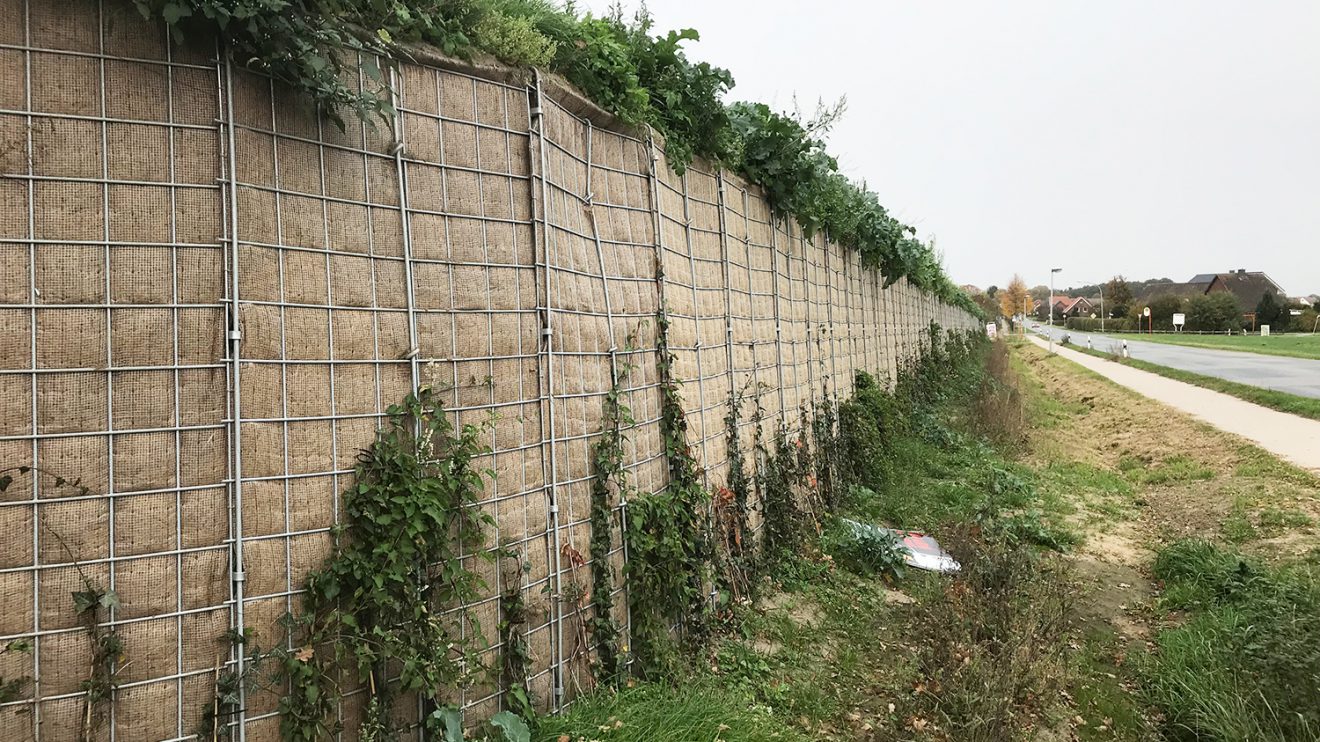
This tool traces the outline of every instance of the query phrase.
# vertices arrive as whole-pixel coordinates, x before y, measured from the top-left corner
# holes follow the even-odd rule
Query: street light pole
[[[1099,284],[1099,288],[1101,303],[1101,332],[1103,333],[1105,330],[1105,314],[1104,303],[1103,284]]]
[[[1050,275],[1049,319],[1050,330],[1048,333],[1050,337],[1050,352],[1053,353],[1054,336],[1052,330],[1054,315],[1054,276],[1063,269],[1061,268],[1051,268]]]

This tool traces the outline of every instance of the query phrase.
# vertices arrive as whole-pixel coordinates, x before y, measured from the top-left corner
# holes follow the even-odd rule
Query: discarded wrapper
[[[936,539],[922,532],[890,529],[870,524],[844,519],[852,528],[858,531],[884,532],[893,536],[905,552],[904,562],[913,568],[942,573],[952,573],[960,571],[960,564],[941,548]]]

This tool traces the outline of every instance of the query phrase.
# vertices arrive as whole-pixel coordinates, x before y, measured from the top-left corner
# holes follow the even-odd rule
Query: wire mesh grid
[[[222,247],[217,241],[221,213],[216,144],[217,79],[212,50],[183,50],[170,46],[162,29],[144,28],[132,8],[89,1],[72,13],[53,3],[7,3],[0,33],[0,260],[7,268],[0,331],[0,468],[20,467],[0,501],[0,645],[19,638],[32,644],[30,653],[5,652],[0,675],[31,678],[23,700],[0,707],[0,727],[8,739],[73,739],[88,727],[82,682],[88,677],[91,640],[70,594],[88,588],[115,592],[122,603],[96,613],[103,630],[112,628],[139,661],[118,670],[117,705],[94,710],[96,737],[170,739],[186,735],[199,715],[228,617],[225,442],[225,379],[222,352]]]
[[[593,447],[606,423],[603,419],[605,398],[616,382],[633,420],[624,430],[627,484],[643,493],[664,488],[666,467],[659,431],[660,410],[655,337],[658,300],[650,184],[650,152],[646,142],[597,127],[550,99],[541,99],[544,170],[549,313],[556,384],[549,396],[557,407],[556,423],[549,433],[557,445],[556,479],[560,557],[554,597],[563,612],[554,655],[565,700],[591,687],[594,644],[587,627],[599,601],[588,601],[594,557],[590,552],[591,479],[595,476]],[[624,574],[623,534],[627,489],[613,493],[610,560],[613,573],[612,614],[625,647],[631,643]]]
[[[357,451],[370,443],[387,407],[421,382],[445,385],[457,422],[490,422],[488,463],[498,474],[480,503],[499,523],[490,545],[511,548],[532,565],[519,587],[535,610],[526,631],[533,659],[532,690],[543,707],[588,686],[591,643],[580,631],[593,606],[566,606],[564,585],[588,580],[589,562],[566,561],[562,546],[588,557],[590,445],[600,432],[602,401],[618,371],[635,421],[624,453],[632,483],[641,494],[664,488],[653,319],[663,291],[696,454],[712,487],[727,476],[724,423],[730,393],[747,387],[765,409],[764,434],[803,424],[802,412],[826,390],[846,396],[856,366],[894,373],[919,348],[928,320],[970,329],[971,317],[922,296],[903,280],[883,290],[853,255],[772,216],[760,193],[724,173],[693,167],[680,177],[643,141],[606,130],[535,94],[544,117],[534,116],[525,87],[407,63],[391,79],[399,113],[393,123],[327,125],[310,105],[269,80],[220,63],[215,49],[178,49],[125,3],[88,1],[76,10],[9,0],[0,30],[0,256],[19,278],[0,287],[0,464],[31,467],[0,494],[0,640],[31,639],[33,650],[0,656],[0,675],[31,677],[24,700],[0,706],[0,727],[16,739],[64,739],[79,735],[89,638],[69,602],[83,575],[121,597],[104,621],[125,639],[128,658],[97,735],[111,739],[178,739],[190,736],[212,699],[215,670],[238,662],[223,638],[230,629],[251,628],[258,645],[285,641],[278,619],[296,608],[304,577],[324,560]],[[495,660],[503,569],[474,560],[491,589],[470,611]],[[278,689],[250,694],[239,723],[253,739],[276,738]],[[454,696],[479,717],[502,707],[500,688],[490,682]],[[614,538],[615,620],[628,627],[624,543]],[[350,684],[340,718],[351,726],[364,699]],[[86,493],[56,487],[53,477],[80,478]],[[421,701],[400,712],[413,722]]]

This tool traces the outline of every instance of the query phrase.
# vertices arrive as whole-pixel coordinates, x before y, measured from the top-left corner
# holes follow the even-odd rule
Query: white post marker
[[[1122,342],[1122,353],[1124,358],[1130,358],[1128,346],[1128,342],[1125,338]]]

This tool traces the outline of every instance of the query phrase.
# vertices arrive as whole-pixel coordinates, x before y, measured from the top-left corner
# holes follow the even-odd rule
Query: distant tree
[[[1025,283],[1019,275],[1015,274],[1007,287],[996,292],[1002,314],[1007,317],[1012,317],[1020,313],[1030,311],[1030,297]]]
[[[1315,307],[1309,307],[1303,310],[1302,314],[1298,317],[1293,318],[1292,326],[1294,331],[1301,332],[1314,332],[1320,324],[1317,320],[1320,316],[1320,310]]]
[[[1126,316],[1134,300],[1133,294],[1130,285],[1122,275],[1116,275],[1104,286],[1105,309],[1110,317],[1122,317]]]
[[[1154,327],[1162,329],[1172,329],[1172,314],[1184,311],[1184,303],[1182,299],[1176,296],[1165,294],[1154,297],[1149,303]]]
[[[1050,286],[1042,285],[1037,285],[1029,290],[1030,296],[1034,299],[1047,300],[1051,294]]]
[[[996,285],[991,285],[986,289],[985,293],[989,298],[994,298],[999,290]]]
[[[1235,299],[1229,292],[1216,292],[1206,295],[1196,295],[1187,302],[1187,329],[1199,331],[1216,332],[1239,329],[1241,325],[1241,315]]]
[[[1312,305],[1312,309],[1319,314],[1320,314],[1320,300],[1318,300]]]
[[[1256,308],[1256,323],[1258,327],[1262,325],[1270,325],[1272,329],[1281,331],[1285,329],[1286,321],[1289,317],[1286,306],[1277,299],[1273,291],[1267,291],[1262,297]]]
[[[1000,316],[1001,308],[998,302],[993,298],[987,294],[979,294],[971,297],[972,301],[979,306],[986,313],[987,317],[992,318]]]

